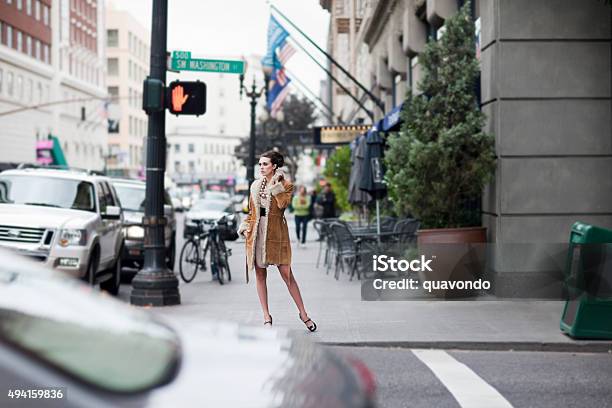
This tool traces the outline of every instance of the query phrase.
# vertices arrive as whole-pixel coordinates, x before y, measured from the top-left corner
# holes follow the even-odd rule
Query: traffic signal
[[[203,115],[206,111],[206,84],[199,81],[175,81],[170,83],[166,100],[168,109],[172,114],[181,115]]]

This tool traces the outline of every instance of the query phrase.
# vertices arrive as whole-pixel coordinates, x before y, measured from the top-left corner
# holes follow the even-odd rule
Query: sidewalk
[[[293,271],[300,288],[308,313],[318,325],[318,331],[310,334],[298,319],[298,312],[276,268],[268,268],[268,285],[270,309],[276,327],[284,328],[315,341],[330,344],[341,344],[422,348],[459,348],[497,350],[605,351],[612,350],[612,341],[576,341],[559,332],[559,321],[564,303],[560,301],[526,301],[522,300],[474,302],[466,301],[362,301],[359,280],[348,281],[348,275],[341,275],[337,282],[333,277],[333,271],[326,275],[324,267],[315,268],[319,244],[315,240],[317,233],[309,227],[307,248],[300,248],[293,242]],[[259,326],[264,323],[256,291],[254,272],[250,277],[250,283],[246,285],[244,259],[244,240],[229,244],[233,252],[231,259],[232,281],[222,286],[211,280],[210,272],[201,273],[189,284],[180,283],[181,305],[151,309],[153,313],[166,319],[169,323],[181,325],[206,319],[231,321]],[[290,235],[294,240],[293,220],[289,218]]]

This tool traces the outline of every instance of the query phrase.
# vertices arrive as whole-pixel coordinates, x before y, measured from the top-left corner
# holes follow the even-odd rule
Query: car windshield
[[[51,365],[70,375],[95,387],[114,392],[140,392],[160,385],[175,375],[180,355],[179,341],[171,330],[157,323],[141,311],[126,306],[114,299],[106,298],[83,284],[15,255],[0,251],[0,342],[8,344],[46,365]]]
[[[226,211],[228,207],[228,203],[224,201],[208,200],[200,200],[194,204],[191,210],[194,211]]]
[[[96,210],[94,188],[92,184],[86,181],[55,177],[46,177],[31,175],[0,175],[0,204],[20,204],[81,210],[95,212]]]
[[[144,186],[136,185],[129,185],[125,184],[113,183],[113,184],[118,195],[123,209],[129,211],[144,211],[145,199],[145,190]]]

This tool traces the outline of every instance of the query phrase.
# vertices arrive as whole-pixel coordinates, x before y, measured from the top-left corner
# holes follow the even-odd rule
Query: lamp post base
[[[132,290],[130,300],[130,304],[138,306],[164,306],[179,305],[181,302],[178,287],[178,280],[175,274],[166,268],[159,268],[159,270],[145,269],[141,270],[134,278],[132,282]]]

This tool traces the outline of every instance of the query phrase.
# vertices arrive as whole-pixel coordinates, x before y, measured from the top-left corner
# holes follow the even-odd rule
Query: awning
[[[382,131],[390,131],[398,129],[401,122],[401,113],[403,105],[403,102],[402,102],[391,110],[382,120]]]

